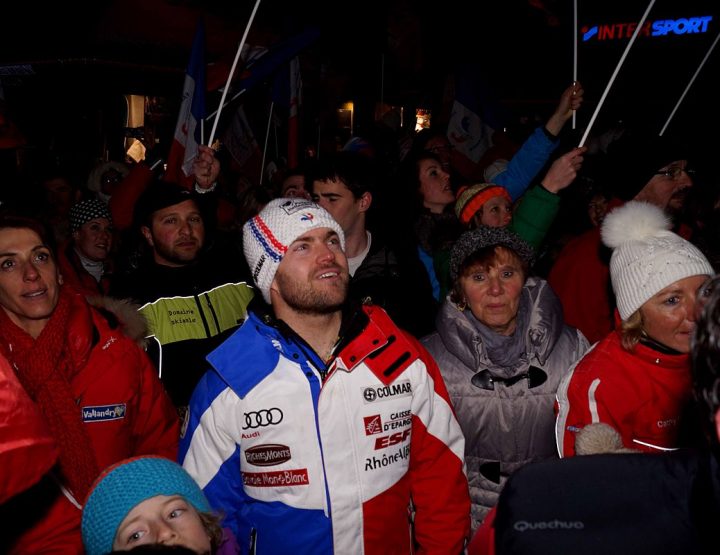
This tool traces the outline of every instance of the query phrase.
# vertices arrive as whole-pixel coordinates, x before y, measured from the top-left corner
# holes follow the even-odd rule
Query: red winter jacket
[[[556,438],[560,457],[575,455],[575,436],[585,425],[596,422],[604,422],[619,432],[626,447],[655,453],[677,447],[681,415],[692,395],[692,382],[689,359],[687,354],[667,355],[639,343],[631,353],[622,348],[619,332],[613,332],[592,348],[563,379],[557,393],[559,409],[556,427]]]
[[[99,470],[122,459],[136,455],[153,454],[176,459],[179,433],[178,417],[157,376],[157,372],[143,350],[133,341],[112,327],[102,314],[88,305],[80,294],[75,294],[68,329],[69,355],[78,371],[70,383],[77,400],[79,416],[85,422]],[[83,552],[80,534],[81,500],[76,500],[59,488],[53,478],[49,477],[35,487],[13,498],[10,508],[3,506],[3,525],[3,533],[0,537],[0,553],[48,553],[79,554]]]
[[[0,482],[0,504],[38,482],[42,477],[55,463],[58,453],[57,448],[44,419],[38,408],[29,397],[21,385],[9,363],[4,357],[0,357],[0,468],[4,477]]]

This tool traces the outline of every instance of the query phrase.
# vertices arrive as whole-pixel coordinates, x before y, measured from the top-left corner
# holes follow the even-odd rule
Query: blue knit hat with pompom
[[[171,496],[178,495],[183,497],[199,512],[207,512],[211,511],[208,501],[200,488],[190,475],[178,464],[168,459],[154,456],[144,456],[123,460],[107,468],[96,480],[86,501],[82,515],[82,537],[87,555],[103,555],[112,551],[115,536],[121,523],[133,508],[143,501],[159,495]]]

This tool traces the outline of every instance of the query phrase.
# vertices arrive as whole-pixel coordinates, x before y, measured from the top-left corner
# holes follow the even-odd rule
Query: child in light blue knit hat
[[[138,546],[156,544],[182,546],[198,554],[239,553],[236,541],[223,535],[230,532],[221,528],[219,516],[213,514],[204,493],[188,473],[178,464],[168,459],[152,456],[144,456],[124,460],[106,469],[96,481],[86,501],[82,516],[82,535],[87,555],[104,555],[113,551],[130,550]]]

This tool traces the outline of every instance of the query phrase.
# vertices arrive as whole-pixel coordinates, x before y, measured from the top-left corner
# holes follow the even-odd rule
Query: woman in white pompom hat
[[[606,422],[620,433],[625,447],[651,452],[668,451],[681,446],[680,431],[683,413],[693,395],[689,360],[690,338],[695,327],[696,297],[703,293],[703,286],[714,271],[707,259],[695,246],[669,230],[671,222],[661,209],[649,203],[631,201],[607,215],[602,227],[602,241],[613,250],[610,266],[611,279],[621,323],[583,357],[563,380],[557,394],[559,410],[556,426],[556,437],[560,456],[575,455],[575,438],[582,427],[595,422]]]

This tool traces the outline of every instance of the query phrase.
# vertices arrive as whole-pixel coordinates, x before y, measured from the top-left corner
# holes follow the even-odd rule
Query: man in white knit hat
[[[557,394],[559,412],[556,427],[557,444],[561,456],[574,455],[576,435],[589,423],[604,422],[620,433],[624,447],[651,452],[663,452],[687,445],[682,434],[684,414],[692,393],[689,355],[690,339],[695,328],[696,299],[714,270],[705,257],[695,246],[670,230],[670,219],[654,204],[632,201],[610,213],[602,224],[602,241],[613,250],[610,265],[610,274],[621,324],[589,350],[562,381]]]
[[[349,277],[342,229],[323,208],[303,198],[274,199],[243,227],[244,250],[253,279],[270,310],[255,306],[241,328],[207,358],[212,367],[198,385],[191,401],[189,423],[181,440],[181,462],[203,489],[212,506],[226,514],[226,522],[242,544],[255,554],[407,553],[418,552],[461,553],[469,530],[469,492],[463,465],[464,440],[436,363],[416,340],[396,327],[384,311],[376,306],[354,306],[346,301]]]

